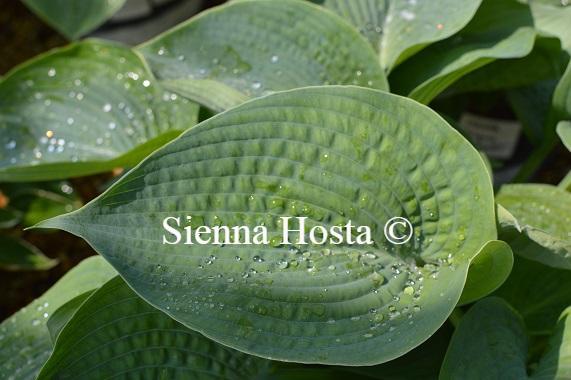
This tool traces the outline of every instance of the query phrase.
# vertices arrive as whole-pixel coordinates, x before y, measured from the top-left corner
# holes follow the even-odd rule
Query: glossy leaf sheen
[[[270,1],[266,0],[247,0],[230,3],[205,12],[148,42],[139,47],[154,72],[167,88],[202,104],[216,111],[227,109],[248,99],[272,92],[306,86],[328,84],[352,84],[382,89],[388,88],[384,73],[378,64],[375,53],[362,36],[336,16],[314,5],[298,0]]]
[[[88,41],[50,52],[15,69],[0,82],[0,144],[4,147],[0,151],[0,181],[22,181],[56,179],[95,173],[126,165],[134,165],[149,153],[195,123],[197,119],[198,107],[187,100],[164,91],[155,81],[138,55],[120,45],[96,41]]]
[[[108,19],[123,6],[126,0],[52,0],[48,1],[42,0],[22,0],[26,5],[48,24],[57,30],[69,39],[75,40],[96,28]]]
[[[444,39],[454,34],[464,27],[474,15],[482,0],[471,0],[459,2],[455,0],[432,1],[412,0],[403,1],[399,0],[324,0],[323,5],[348,21],[362,33],[379,53],[381,66],[389,71],[396,65],[430,43]]]
[[[529,259],[538,261],[546,265],[567,269],[571,269],[571,194],[563,189],[551,185],[537,184],[514,184],[502,186],[496,198],[498,203],[510,213],[498,212],[499,220],[502,227],[500,237],[509,243],[515,253]]]
[[[390,78],[391,86],[395,92],[404,94],[423,103],[428,103],[437,95],[461,77],[497,59],[508,59],[524,57],[531,52],[535,38],[532,19],[528,6],[520,3],[515,0],[484,0],[471,22],[457,34],[447,39],[432,45],[401,65],[392,73]]]
[[[90,290],[98,287],[117,273],[100,257],[93,257],[85,260],[69,272],[49,290],[39,298],[0,324],[0,378],[5,379],[13,378],[17,380],[24,379],[34,379],[42,366],[49,356],[52,350],[52,346],[49,333],[46,324],[49,316],[62,305],[76,296]]]
[[[37,379],[58,379],[62,378],[85,379],[100,379],[112,377],[158,379],[252,379],[269,369],[270,361],[247,355],[220,345],[185,327],[160,311],[154,308],[135,294],[119,276],[104,285],[85,301],[60,333],[54,347],[54,352]]]
[[[294,90],[256,99],[203,122],[153,154],[94,201],[78,211],[42,223],[40,227],[64,229],[82,237],[110,261],[139,295],[177,320],[219,342],[258,356],[301,362],[359,365],[374,365],[400,356],[426,340],[445,320],[459,299],[470,260],[486,242],[496,237],[491,182],[478,152],[433,111],[411,100],[375,90],[353,87],[326,86]],[[270,245],[162,245],[163,217],[193,215],[192,225],[265,225],[270,232]],[[297,245],[283,246],[274,237],[280,234],[279,216],[307,216],[309,227],[318,224],[328,227],[351,220],[356,225],[370,225],[376,245]],[[415,237],[408,243],[396,247],[385,240],[382,229],[387,220],[395,216],[407,217],[415,227]]]

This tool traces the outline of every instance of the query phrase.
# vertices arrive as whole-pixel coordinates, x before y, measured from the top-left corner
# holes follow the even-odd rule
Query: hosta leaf
[[[464,27],[472,18],[483,0],[471,0],[460,2],[452,0],[434,1],[424,1],[410,0],[406,1],[392,0],[324,0],[323,5],[341,16],[357,28],[368,39],[380,56],[380,62],[383,68],[389,70],[430,43],[444,39],[454,34]]]
[[[495,61],[476,70],[461,78],[448,89],[446,93],[486,92],[507,89],[516,89],[521,87],[533,85],[540,81],[557,80],[561,77],[565,68],[568,58],[562,54],[560,42],[557,38],[537,35],[532,51],[526,56],[521,58],[503,59]]]
[[[196,122],[198,110],[197,106],[164,91],[153,79],[138,55],[119,45],[97,41],[87,41],[48,53],[15,69],[0,81],[0,142],[4,148],[0,152],[0,181],[22,181],[55,179],[89,174],[109,170],[115,167],[135,164],[146,155]]]
[[[557,86],[554,92],[553,99],[553,107],[557,120],[564,119],[571,120],[571,61],[567,67],[567,68]]]
[[[504,301],[499,298],[492,297],[480,301],[471,308],[462,319],[459,326],[453,336],[440,372],[440,380],[454,380],[458,379],[471,380],[487,379],[492,380],[521,380],[527,378],[526,368],[527,344],[527,338],[524,324],[520,316]]]
[[[264,0],[247,0],[230,3],[201,14],[143,45],[138,49],[143,53],[157,77],[163,81],[165,87],[217,111],[227,109],[248,99],[275,91],[320,84],[354,84],[382,89],[388,89],[384,73],[378,64],[375,52],[356,31],[336,16],[312,4],[297,0],[272,1]]]
[[[526,361],[528,354],[528,343],[524,324],[520,315],[501,299],[493,297],[479,302],[469,310],[462,320],[452,339],[440,373],[440,380],[455,379],[479,379],[502,380],[508,379],[519,380],[525,379],[542,380],[567,379],[571,376],[571,320],[569,316],[571,308],[567,309],[561,316],[556,329],[551,337],[547,348],[539,362],[537,367],[529,377],[526,368]]]
[[[566,0],[529,0],[536,28],[541,31],[558,37],[561,41],[564,49],[571,53],[571,28],[569,28],[569,20],[571,20],[571,7]]]
[[[561,139],[563,143],[567,148],[567,149],[571,151],[571,121],[561,121],[557,126],[557,132]]]
[[[120,376],[127,378],[172,379],[252,379],[268,371],[271,361],[247,355],[220,345],[185,327],[160,311],[154,308],[135,294],[120,277],[115,277],[96,291],[81,306],[58,336],[52,355],[39,375],[38,379],[74,378],[83,379],[99,379]]]
[[[52,0],[48,1],[40,0],[22,0],[26,5],[48,24],[57,30],[69,39],[76,39],[92,31],[108,19],[123,6],[126,0]]]
[[[558,317],[565,308],[571,304],[571,271],[549,267],[540,263],[516,256],[513,269],[507,280],[494,294],[505,299],[521,314],[525,321],[528,329],[533,334],[547,334],[551,333]]]
[[[498,216],[501,226],[500,237],[509,243],[514,252],[526,258],[538,261],[549,266],[571,269],[571,194],[556,186],[540,184],[513,184],[502,186],[496,198],[497,202],[507,210],[499,210]]]
[[[95,289],[89,290],[75,297],[64,304],[57,309],[49,318],[47,322],[47,326],[50,336],[52,344],[53,342],[54,344],[61,331],[89,296],[95,292]]]
[[[57,264],[57,260],[51,259],[45,256],[39,249],[23,240],[2,235],[0,235],[0,268],[4,270],[44,270],[49,269]]]
[[[117,274],[101,257],[93,257],[85,260],[69,272],[49,290],[39,298],[0,324],[0,379],[35,379],[39,370],[49,356],[52,350],[49,333],[46,324],[49,316],[62,305],[76,296],[90,290],[98,287]]]
[[[471,22],[457,34],[447,39],[432,45],[402,64],[391,74],[390,81],[392,89],[398,93],[405,94],[423,103],[428,103],[437,95],[461,77],[497,59],[510,59],[523,57],[530,53],[534,43],[535,35],[532,18],[528,6],[520,3],[516,0],[484,0]]]
[[[464,138],[431,110],[408,99],[375,90],[353,87],[326,86],[294,90],[256,99],[207,120],[153,154],[94,201],[78,211],[42,223],[40,227],[64,229],[84,238],[119,270],[122,276],[142,297],[177,320],[219,342],[256,355],[292,361],[360,365],[374,365],[400,356],[426,340],[445,320],[457,302],[465,280],[469,260],[496,235],[491,183],[479,154]],[[266,226],[270,242],[252,246],[228,245],[162,245],[164,217],[194,215],[191,225]],[[351,220],[354,225],[369,225],[375,245],[282,245],[277,237],[282,216],[306,216],[309,227],[322,224],[328,227]],[[415,229],[415,238],[398,247],[386,241],[382,226],[394,216],[408,217]]]
[[[538,367],[531,378],[535,380],[567,379],[571,378],[571,306],[564,311],[560,317],[555,330],[549,341],[547,349],[540,361]]]
[[[557,186],[569,192],[571,192],[571,170],[561,181]]]
[[[470,264],[467,280],[459,304],[465,304],[473,302],[489,294],[501,286],[510,274],[513,264],[513,254],[508,244],[502,241],[492,240],[486,244],[479,254],[474,258]]]

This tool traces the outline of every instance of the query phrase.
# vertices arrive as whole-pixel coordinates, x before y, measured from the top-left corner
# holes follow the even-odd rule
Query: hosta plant
[[[571,115],[571,73],[566,2],[501,0],[397,0],[238,0],[207,10],[138,46],[88,38],[45,53],[12,69],[0,79],[0,196],[1,240],[0,268],[43,270],[58,265],[23,238],[59,228],[84,240],[98,253],[69,271],[48,292],[0,324],[0,377],[10,379],[108,378],[189,379],[431,379],[563,379],[571,377],[569,314],[571,303],[571,180],[568,174],[559,184],[517,183],[498,185],[496,167],[460,127],[456,116],[441,105],[475,91],[503,91],[509,96],[532,147],[515,180],[526,182],[554,149],[569,154]],[[74,40],[96,28],[123,5],[123,1],[58,1],[49,5],[31,0],[25,4],[63,35]],[[110,170],[116,175],[97,185],[95,198],[73,189]],[[224,242],[212,243],[210,230],[222,231]],[[549,88],[541,96],[527,98],[531,88]],[[545,103],[534,114],[523,104]],[[395,241],[395,233],[409,238]]]

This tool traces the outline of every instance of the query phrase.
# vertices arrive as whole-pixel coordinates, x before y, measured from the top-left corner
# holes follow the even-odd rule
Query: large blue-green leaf
[[[571,271],[553,268],[531,260],[516,256],[512,272],[506,281],[494,294],[503,298],[507,301],[521,314],[525,321],[529,332],[534,335],[545,334],[550,334],[556,322],[558,317],[567,306],[571,305]]]
[[[458,379],[475,380],[485,379],[494,380],[523,380],[527,379],[540,380],[546,380],[567,379],[571,377],[571,329],[570,308],[563,313],[545,351],[540,359],[536,369],[529,376],[527,372],[528,342],[525,330],[525,326],[520,315],[501,299],[497,298],[488,298],[479,302],[469,310],[462,320],[452,339],[440,372],[440,380],[454,380]]]
[[[423,103],[428,103],[437,95],[461,77],[497,59],[510,59],[524,57],[532,51],[535,38],[535,32],[533,28],[533,21],[528,6],[515,0],[484,0],[471,22],[457,34],[445,40],[434,44],[400,65],[391,75],[390,79],[391,87],[397,93],[405,94]]]
[[[433,111],[409,99],[374,90],[355,87],[327,86],[299,89],[258,98],[209,119],[151,155],[97,199],[76,212],[43,222],[40,227],[64,229],[84,238],[113,264],[128,283],[146,300],[175,319],[223,344],[260,356],[300,362],[359,365],[374,365],[400,356],[426,340],[445,321],[460,297],[470,261],[486,242],[496,237],[491,181],[480,155],[464,138]],[[193,215],[190,226],[266,226],[269,241],[254,245],[163,245],[163,219],[168,216],[182,217],[185,226],[185,215]],[[308,227],[345,225],[349,219],[356,225],[369,225],[375,244],[281,244],[281,216],[306,216]],[[394,216],[408,217],[414,228],[414,237],[406,244],[394,245],[386,240],[382,227]],[[296,243],[294,231],[286,235]]]
[[[120,277],[116,277],[97,290],[81,305],[58,335],[53,352],[37,379],[99,379],[115,377],[128,378],[163,379],[253,379],[269,371],[271,361],[247,355],[220,345],[189,329],[153,307],[136,295]]]
[[[509,243],[515,253],[529,259],[538,261],[549,266],[571,269],[571,194],[563,189],[556,186],[541,184],[512,184],[502,186],[496,198],[498,203],[505,209],[499,208],[498,216],[501,229],[500,234],[501,238]]]
[[[462,319],[459,326],[453,336],[440,372],[439,380],[479,380],[483,379],[492,380],[522,380],[527,378],[526,366],[527,347],[528,343],[524,324],[520,316],[501,299],[492,297],[480,301],[474,305]]]
[[[167,88],[217,111],[227,109],[250,98],[276,91],[312,85],[333,84],[353,84],[387,90],[387,82],[383,71],[378,64],[375,53],[362,36],[338,17],[315,5],[299,0],[272,1],[264,0],[246,0],[230,3],[203,13],[139,47],[156,75]]]
[[[136,164],[149,153],[197,122],[198,107],[163,90],[155,81],[138,55],[123,46],[99,41],[87,41],[48,53],[18,67],[0,81],[0,144],[4,147],[0,151],[0,181],[22,181],[55,179],[89,174],[109,170],[115,167]]]
[[[126,0],[51,0],[47,1],[43,0],[22,0],[26,5],[48,24],[57,30],[69,39],[76,39],[92,31],[108,19],[123,6]]]
[[[114,276],[116,272],[100,257],[93,257],[85,260],[69,272],[49,290],[39,298],[0,324],[0,379],[35,379],[39,370],[49,356],[52,350],[52,346],[49,333],[46,324],[49,316],[62,305],[76,296],[98,287]]]
[[[472,18],[483,0],[470,0],[459,2],[455,0],[425,1],[407,0],[326,0],[321,3],[348,21],[360,31],[370,42],[375,49],[379,53],[381,66],[388,71],[429,44],[450,37],[464,27]]]

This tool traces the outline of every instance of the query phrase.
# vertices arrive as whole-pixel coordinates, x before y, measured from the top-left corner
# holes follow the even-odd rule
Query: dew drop
[[[416,17],[414,13],[408,10],[404,10],[400,12],[400,16],[405,20],[410,21],[414,19]]]
[[[56,69],[54,68],[50,68],[48,71],[48,76],[51,77],[55,77],[56,75]]]
[[[251,86],[253,90],[254,89],[260,89],[261,87],[261,82],[257,81],[254,81]]]
[[[277,55],[273,55],[272,57],[271,55],[270,62],[273,63],[277,63],[279,61],[279,57]]]
[[[105,112],[109,112],[113,109],[112,108],[111,104],[107,103],[103,106],[103,111]]]

